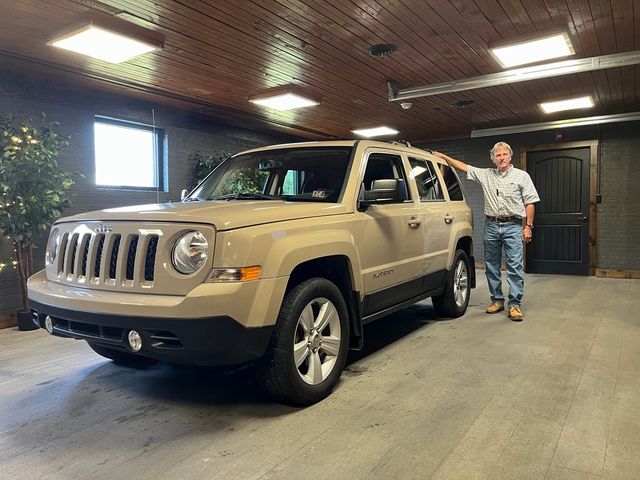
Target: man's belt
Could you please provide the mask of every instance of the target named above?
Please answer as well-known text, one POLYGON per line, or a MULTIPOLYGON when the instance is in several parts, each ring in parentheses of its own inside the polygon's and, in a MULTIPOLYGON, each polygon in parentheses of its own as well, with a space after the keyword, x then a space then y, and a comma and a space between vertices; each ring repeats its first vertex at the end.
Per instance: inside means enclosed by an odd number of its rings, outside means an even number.
POLYGON ((486 218, 493 221, 502 223, 511 222, 521 222, 523 218, 516 216, 492 216, 486 215, 486 218))

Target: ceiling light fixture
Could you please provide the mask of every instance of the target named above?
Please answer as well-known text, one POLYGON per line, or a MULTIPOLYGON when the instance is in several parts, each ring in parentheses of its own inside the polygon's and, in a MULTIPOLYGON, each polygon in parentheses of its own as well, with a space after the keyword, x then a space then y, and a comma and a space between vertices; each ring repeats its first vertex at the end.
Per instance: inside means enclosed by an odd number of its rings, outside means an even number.
POLYGON ((284 93, 281 91, 277 93, 256 95, 249 98, 249 102, 269 108, 282 111, 318 105, 319 102, 295 93, 288 91, 284 93))
POLYGON ((124 62, 140 55, 160 49, 163 45, 136 38, 128 34, 120 33, 105 27, 90 23, 59 36, 46 43, 48 45, 75 52, 108 62, 116 64, 124 62))
POLYGON ((546 114, 551 113, 568 110, 588 108, 592 108, 594 106, 594 102, 591 96, 585 96, 581 97, 557 101, 540 103, 539 106, 546 114))
POLYGON ((508 68, 576 54, 574 50, 568 35, 564 32, 530 40, 511 44, 499 47, 491 48, 490 52, 503 68, 508 68))
POLYGON ((355 135, 361 136, 367 138, 371 138, 381 136, 391 135, 395 135, 399 133, 397 130, 384 126, 380 126, 382 127, 377 127, 373 128, 352 130, 355 135))

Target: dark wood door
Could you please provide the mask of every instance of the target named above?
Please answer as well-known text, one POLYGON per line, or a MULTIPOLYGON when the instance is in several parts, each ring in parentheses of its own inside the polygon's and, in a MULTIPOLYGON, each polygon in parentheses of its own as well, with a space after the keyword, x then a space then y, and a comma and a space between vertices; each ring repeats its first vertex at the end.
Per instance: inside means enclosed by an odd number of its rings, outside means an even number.
POLYGON ((574 148, 527 152, 526 161, 527 169, 538 191, 541 201, 536 204, 535 225, 532 242, 526 248, 527 271, 533 273, 589 275, 589 250, 590 146, 574 148))

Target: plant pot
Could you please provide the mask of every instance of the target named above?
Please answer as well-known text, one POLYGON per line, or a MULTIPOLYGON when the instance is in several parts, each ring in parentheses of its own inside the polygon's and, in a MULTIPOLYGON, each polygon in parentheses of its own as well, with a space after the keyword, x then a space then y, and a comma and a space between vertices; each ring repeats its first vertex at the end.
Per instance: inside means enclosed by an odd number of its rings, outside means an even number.
POLYGON ((18 330, 23 331, 37 330, 40 327, 34 323, 32 313, 29 311, 20 311, 16 313, 17 318, 17 322, 18 330))

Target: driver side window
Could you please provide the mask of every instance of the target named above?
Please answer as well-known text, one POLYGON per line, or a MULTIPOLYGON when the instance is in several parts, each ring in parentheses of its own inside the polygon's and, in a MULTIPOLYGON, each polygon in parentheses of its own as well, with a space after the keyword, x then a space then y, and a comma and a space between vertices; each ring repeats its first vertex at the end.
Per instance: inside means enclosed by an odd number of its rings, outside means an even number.
POLYGON ((373 153, 369 155, 363 181, 365 192, 372 189, 376 180, 389 180, 394 179, 399 181, 404 191, 402 198, 397 201, 391 203, 402 203, 404 198, 409 198, 406 189, 406 180, 402 163, 402 159, 399 155, 395 155, 378 153, 373 153))

